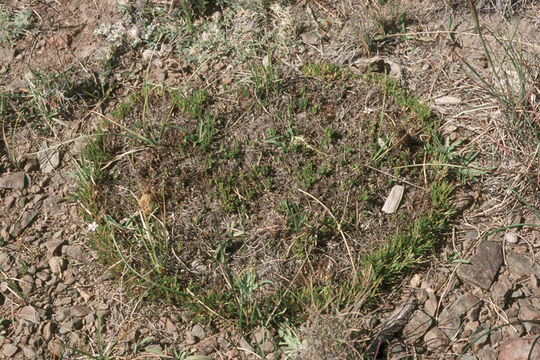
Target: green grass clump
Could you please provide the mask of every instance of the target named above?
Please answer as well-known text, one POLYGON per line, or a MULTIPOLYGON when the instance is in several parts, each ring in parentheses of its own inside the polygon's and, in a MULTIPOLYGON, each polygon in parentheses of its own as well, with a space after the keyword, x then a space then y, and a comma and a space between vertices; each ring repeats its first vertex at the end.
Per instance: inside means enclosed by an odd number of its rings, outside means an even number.
MULTIPOLYGON (((252 82, 255 98, 264 101, 254 102, 252 122, 265 115, 260 127, 242 127, 235 116, 214 111, 217 102, 204 89, 187 92, 167 91, 160 87, 148 87, 138 96, 119 106, 111 118, 104 118, 104 123, 113 128, 89 142, 78 163, 78 189, 75 195, 87 215, 99 228, 90 235, 103 260, 119 274, 131 274, 124 282, 134 293, 149 299, 164 299, 185 304, 197 316, 214 317, 243 331, 300 321, 308 316, 308 308, 317 312, 344 308, 356 302, 364 310, 373 305, 385 291, 398 283, 404 274, 423 264, 432 251, 452 212, 448 200, 453 188, 452 180, 442 166, 434 166, 425 172, 432 184, 418 200, 422 205, 410 216, 389 215, 378 219, 393 229, 381 235, 381 243, 362 249, 352 236, 361 236, 360 227, 380 205, 380 189, 386 189, 401 178, 414 179, 420 175, 415 166, 425 159, 435 162, 442 158, 436 132, 437 120, 424 105, 401 89, 396 83, 382 76, 353 77, 347 70, 325 63, 309 63, 304 69, 307 81, 294 87, 279 80, 279 92, 270 83, 277 79, 271 74, 252 82), (333 111, 334 98, 322 96, 317 91, 330 91, 319 80, 329 84, 354 81, 356 85, 380 89, 383 104, 393 100, 397 112, 378 114, 364 123, 355 119, 356 128, 343 129, 329 121, 320 125, 333 111), (398 143, 379 153, 377 137, 397 132, 396 127, 415 125, 426 140, 416 147, 397 149, 398 143), (315 276, 318 264, 324 257, 338 256, 348 270, 315 276), (267 263, 288 261, 295 266, 289 274, 268 278, 262 270, 267 263), (303 114, 318 93, 321 110, 310 125, 297 120, 298 113, 303 114), (369 183, 369 168, 378 165, 391 175, 383 181, 376 179, 377 185, 369 183), (261 229, 258 221, 268 213, 277 213, 276 223, 261 229), (200 261, 201 274, 196 276, 180 269, 200 261), (296 101, 283 102, 283 93, 292 89, 296 101), (260 257, 248 255, 250 250, 265 249, 260 257), (370 121, 376 122, 372 135, 368 134, 370 121), (387 120, 392 116, 401 118, 399 123, 387 120), (277 256, 269 261, 266 254, 272 252, 277 256), (110 188, 119 189, 124 195, 112 192, 110 188), (340 252, 326 255, 329 248, 340 252), (213 268, 211 276, 202 269, 213 268), (180 227, 175 216, 182 216, 180 227), (287 276, 288 283, 279 282, 287 276)), ((340 97, 343 106, 349 106, 348 100, 340 97)))
POLYGON ((14 47, 18 40, 23 36, 25 32, 32 24, 33 19, 32 18, 31 13, 27 8, 21 11, 15 12, 6 8, 6 7, 0 4, 0 43, 7 43, 14 47))

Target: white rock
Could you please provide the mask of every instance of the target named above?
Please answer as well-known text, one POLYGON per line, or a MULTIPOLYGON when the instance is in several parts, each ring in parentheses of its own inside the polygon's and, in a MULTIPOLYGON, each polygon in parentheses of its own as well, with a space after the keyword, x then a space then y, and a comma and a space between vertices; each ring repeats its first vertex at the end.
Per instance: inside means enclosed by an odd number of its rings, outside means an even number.
POLYGON ((391 190, 388 196, 382 209, 383 212, 388 213, 394 213, 400 205, 404 191, 404 186, 400 185, 395 185, 391 190))
POLYGON ((515 244, 519 242, 518 235, 513 231, 510 230, 506 232, 504 237, 507 244, 515 244))
POLYGON ((410 283, 411 287, 416 288, 418 288, 420 286, 421 282, 421 278, 419 274, 415 274, 410 281, 410 283))
POLYGON ((462 103, 461 99, 456 97, 450 96, 445 96, 435 99, 435 104, 438 105, 458 105, 462 103))

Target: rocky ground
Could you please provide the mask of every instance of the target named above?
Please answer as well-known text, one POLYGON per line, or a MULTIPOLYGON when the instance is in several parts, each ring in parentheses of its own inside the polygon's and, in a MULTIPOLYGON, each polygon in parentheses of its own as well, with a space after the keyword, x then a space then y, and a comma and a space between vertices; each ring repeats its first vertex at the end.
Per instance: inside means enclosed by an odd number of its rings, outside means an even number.
MULTIPOLYGON (((369 316, 373 340, 382 334, 384 341, 390 341, 391 359, 437 358, 486 359, 540 359, 540 268, 537 250, 540 246, 538 155, 522 144, 500 122, 502 115, 492 98, 465 73, 459 61, 465 57, 477 65, 486 62, 465 7, 450 8, 443 3, 426 1, 410 32, 413 37, 434 36, 413 49, 398 44, 385 53, 384 47, 379 51, 385 60, 400 67, 398 78, 411 92, 430 103, 443 119, 442 131, 449 140, 466 139, 462 153, 473 149, 479 153, 473 166, 491 171, 469 180, 456 200, 461 212, 454 220, 431 265, 408 277, 400 288, 392 292, 393 301, 369 316), (454 17, 454 40, 444 38, 442 27, 449 15, 454 17)), ((168 303, 147 303, 128 293, 111 273, 98 262, 98 253, 89 247, 87 235, 96 229, 80 217, 80 205, 70 199, 75 183, 73 158, 78 158, 86 130, 94 128, 97 117, 85 114, 76 123, 53 134, 44 135, 27 122, 18 127, 12 138, 4 134, 0 175, 0 357, 8 359, 61 358, 169 358, 184 359, 193 354, 217 359, 260 358, 242 334, 229 332, 213 322, 186 316, 183 307, 168 303), (14 144, 15 159, 11 158, 7 139, 14 144), (17 168, 10 165, 11 159, 17 162, 17 168)), ((48 2, 32 9, 39 15, 41 35, 27 38, 16 47, 3 47, 0 58, 4 80, 1 84, 3 91, 18 91, 31 67, 61 69, 82 64, 81 71, 105 50, 94 31, 103 23, 113 24, 124 17, 113 0, 101 2, 48 2)), ((165 53, 148 75, 152 80, 174 82, 187 74, 165 53)), ((254 337, 268 359, 288 358, 279 346, 284 340, 275 333, 256 331, 254 337)), ((522 9, 522 32, 526 38, 538 31, 537 19, 540 9, 533 3, 522 9)), ((501 24, 499 12, 485 12, 485 23, 495 28, 501 24)), ((88 106, 98 113, 104 104, 96 102, 88 106)), ((315 41, 304 34, 301 39, 308 46, 315 41)), ((20 1, 19 8, 32 7, 30 3, 20 1)), ((379 348, 374 345, 370 357, 376 357, 379 348)), ((327 55, 336 60, 335 52, 327 55)))

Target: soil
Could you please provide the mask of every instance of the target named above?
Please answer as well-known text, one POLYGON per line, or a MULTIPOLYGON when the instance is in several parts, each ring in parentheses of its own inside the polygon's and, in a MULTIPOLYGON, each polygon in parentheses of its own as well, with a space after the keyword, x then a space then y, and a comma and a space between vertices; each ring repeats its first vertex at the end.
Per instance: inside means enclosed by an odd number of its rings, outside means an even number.
MULTIPOLYGON (((0 159, 0 270, 0 355, 6 358, 128 358, 182 357, 187 351, 217 359, 261 358, 246 350, 258 342, 269 359, 288 358, 275 331, 263 335, 257 328, 242 334, 225 321, 194 316, 191 310, 153 294, 116 265, 108 262, 102 249, 90 240, 96 236, 86 209, 74 197, 76 163, 90 134, 100 133, 110 161, 107 180, 99 184, 94 203, 119 222, 137 213, 152 215, 166 192, 167 210, 172 255, 162 271, 186 285, 198 280, 202 290, 227 293, 227 280, 214 268, 218 236, 239 229, 247 235, 240 244, 227 239, 228 266, 236 274, 253 267, 260 279, 287 287, 313 277, 316 286, 336 280, 350 268, 350 258, 359 259, 429 207, 430 169, 403 168, 397 179, 382 174, 393 171, 393 163, 381 162, 378 171, 364 165, 373 153, 367 145, 388 138, 389 154, 412 165, 424 163, 422 122, 374 86, 347 74, 340 81, 305 75, 304 65, 314 62, 337 64, 355 72, 378 55, 400 85, 438 113, 442 137, 461 158, 474 153, 474 161, 454 175, 461 180, 453 198, 460 211, 439 243, 431 262, 406 276, 385 294, 385 301, 353 322, 337 314, 315 314, 299 326, 308 348, 298 358, 337 358, 356 352, 356 343, 368 347, 375 339, 384 339, 367 357, 381 356, 383 349, 390 358, 448 358, 511 359, 512 348, 535 347, 530 338, 538 334, 540 275, 536 249, 540 246, 539 213, 539 163, 533 135, 517 133, 507 120, 507 113, 465 63, 486 77, 494 74, 465 4, 433 1, 400 4, 408 10, 404 28, 366 46, 355 23, 370 25, 353 5, 335 2, 299 1, 286 6, 273 4, 262 17, 254 4, 238 10, 230 28, 212 28, 228 12, 218 7, 195 22, 211 24, 202 36, 216 44, 205 47, 175 34, 185 48, 177 49, 174 41, 138 42, 148 32, 136 15, 145 2, 95 1, 18 1, 0 5, 15 12, 28 9, 34 21, 15 45, 0 43, 2 137, 0 159), (187 81, 194 93, 204 89, 213 100, 203 107, 213 117, 214 141, 205 148, 188 139, 201 128, 182 104, 170 111, 176 95, 187 81), (119 130, 103 119, 113 119, 124 129, 137 130, 148 106, 147 124, 171 124, 160 136, 160 146, 147 146, 138 139, 115 135, 119 130), (261 85, 257 104, 244 91, 253 91, 255 81, 248 74, 269 52, 280 72, 275 81, 261 85), (298 243, 280 201, 304 209, 309 224, 302 229, 315 244, 298 243), (388 217, 380 212, 390 187, 396 183, 409 183, 399 216, 388 217), (327 165, 336 169, 306 185, 310 195, 294 190, 297 181, 310 181, 305 174, 294 173, 299 165, 315 170, 327 165), (237 50, 261 34, 274 37, 275 44, 295 39, 294 45, 262 50, 237 50), (343 229, 350 240, 349 250, 323 207, 312 199, 325 199, 324 205, 343 218, 351 216, 343 229), (128 46, 114 47, 100 34, 104 24, 123 29, 128 46), (251 177, 242 189, 239 174, 250 174, 255 165, 271 174, 270 184, 262 171, 251 177), (396 310, 413 299, 397 330, 393 332, 396 310), (346 338, 352 350, 339 352, 331 342, 346 338), (138 97, 145 83, 155 87, 147 102, 138 97), (347 165, 359 165, 358 172, 335 164, 347 151, 347 165), (210 152, 232 153, 207 166, 210 152), (237 188, 236 193, 221 192, 219 183, 237 188), (372 195, 369 201, 361 200, 365 191, 372 195), (305 92, 307 107, 298 104, 305 92), (280 28, 283 32, 266 32, 266 28, 280 28), (380 108, 385 108, 385 117, 379 122, 380 108), (130 104, 122 114, 117 113, 123 104, 130 104), (222 30, 229 37, 219 43, 222 30)), ((534 53, 539 7, 524 1, 514 12, 523 46, 534 53)), ((480 9, 482 27, 497 33, 509 19, 488 5, 480 9)), ((527 94, 534 110, 537 88, 527 94)), ((176 2, 154 2, 153 6, 177 6, 176 2)), ((495 48, 495 37, 486 36, 495 48)))

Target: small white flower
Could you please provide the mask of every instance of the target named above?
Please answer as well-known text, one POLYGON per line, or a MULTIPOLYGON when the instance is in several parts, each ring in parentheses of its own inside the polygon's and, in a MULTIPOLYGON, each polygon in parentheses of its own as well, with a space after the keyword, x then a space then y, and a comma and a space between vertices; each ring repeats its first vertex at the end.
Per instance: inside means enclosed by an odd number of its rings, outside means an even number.
POLYGON ((97 230, 98 226, 99 225, 95 222, 90 223, 92 224, 88 224, 88 231, 89 231, 93 232, 97 230))

